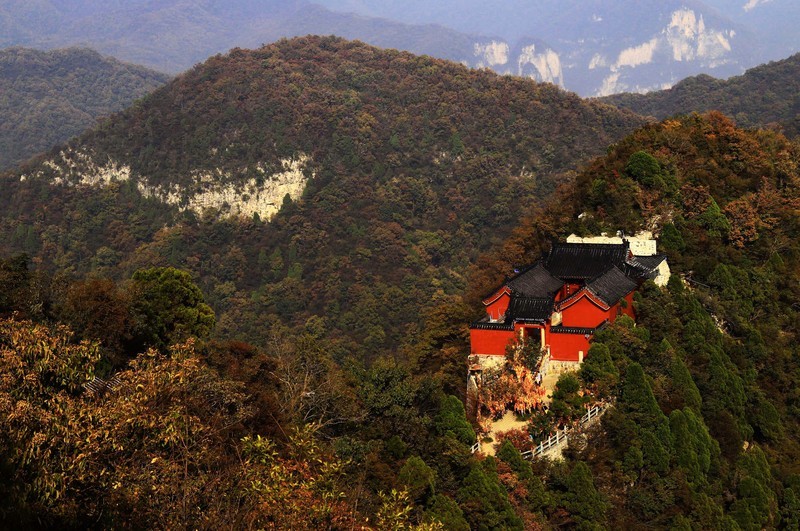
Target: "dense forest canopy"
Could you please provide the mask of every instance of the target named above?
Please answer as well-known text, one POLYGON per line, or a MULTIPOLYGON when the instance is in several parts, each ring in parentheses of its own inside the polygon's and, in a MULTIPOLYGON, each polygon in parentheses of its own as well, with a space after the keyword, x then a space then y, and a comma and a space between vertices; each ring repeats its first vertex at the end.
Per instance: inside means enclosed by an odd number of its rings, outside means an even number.
POLYGON ((128 107, 135 101, 168 81, 169 76, 144 68, 105 57, 91 50, 74 48, 47 52, 22 48, 8 48, 0 51, 0 170, 9 168, 59 144, 95 125, 98 119, 128 107))
POLYGON ((743 75, 724 80, 705 75, 687 78, 668 90, 657 91, 646 94, 619 94, 600 99, 616 106, 661 119, 680 114, 718 110, 733 118, 739 127, 755 127, 778 126, 790 137, 795 137, 800 131, 800 101, 798 97, 800 78, 800 55, 794 55, 786 59, 776 61, 750 69, 743 75))
POLYGON ((644 126, 621 138, 640 118, 536 84, 331 38, 307 38, 213 58, 62 148, 72 167, 58 174, 55 152, 3 177, 0 214, 0 524, 9 527, 127 527, 262 528, 491 529, 760 529, 797 527, 800 510, 800 374, 797 302, 800 291, 800 148, 775 130, 742 130, 720 112, 690 115, 644 126), (666 289, 645 283, 633 302, 638 320, 622 318, 598 334, 581 370, 559 378, 549 411, 534 414, 526 431, 504 438, 493 458, 470 453, 476 437, 459 397, 464 391, 467 325, 480 311, 479 299, 518 265, 533 262, 556 237, 653 230, 674 271, 666 289), (300 200, 287 199, 272 221, 197 215, 140 194, 137 182, 191 186, 191 171, 220 168, 220 179, 234 180, 251 165, 273 165, 300 152, 308 156, 312 178, 300 200), (525 461, 519 452, 558 425, 580 418, 590 397, 602 397, 613 405, 581 444, 566 449, 564 461, 525 461), (131 177, 98 185, 79 185, 80 174, 111 160, 131 177), (609 146, 602 157, 582 163, 601 143, 609 146))
POLYGON ((653 229, 675 273, 666 289, 646 284, 634 301, 638 323, 624 317, 598 335, 580 372, 559 379, 551 410, 530 427, 530 434, 583 414, 582 388, 615 404, 582 445, 567 449, 564 462, 524 461, 519 452, 529 444, 527 436, 505 439, 494 458, 470 456, 475 436, 459 399, 447 394, 463 385, 466 325, 475 308, 452 297, 428 312, 418 341, 407 358, 380 358, 369 366, 339 358, 340 345, 318 318, 295 330, 274 322, 263 348, 238 341, 208 339, 215 317, 190 275, 173 268, 143 268, 121 284, 101 279, 73 280, 32 268, 25 255, 0 260, 0 312, 18 312, 0 322, 2 466, 11 472, 0 485, 4 522, 70 527, 90 520, 111 525, 190 525, 203 528, 236 521, 243 527, 349 528, 355 525, 425 529, 626 528, 735 529, 792 528, 798 524, 800 379, 797 318, 800 151, 775 131, 742 131, 717 112, 646 126, 614 145, 542 208, 522 220, 509 239, 481 259, 473 271, 467 302, 515 265, 536 256, 549 238, 614 230, 653 229), (106 383, 83 384, 98 374, 109 375, 106 383), (180 306, 160 304, 183 293, 180 306))
MULTIPOLYGON (((579 374, 583 386, 599 396, 609 396, 617 401, 586 449, 573 453, 569 459, 589 464, 585 471, 600 494, 590 520, 612 528, 675 527, 686 529, 755 529, 796 526, 800 454, 798 332, 797 296, 800 288, 798 234, 800 227, 800 153, 796 145, 774 131, 743 131, 720 113, 693 115, 645 127, 610 148, 608 155, 591 163, 578 177, 575 188, 564 191, 563 199, 525 220, 499 251, 484 256, 475 270, 468 300, 475 301, 517 264, 535 259, 547 238, 557 238, 573 232, 586 235, 621 230, 628 234, 647 228, 659 236, 659 249, 667 254, 674 274, 666 290, 648 284, 636 298, 637 323, 623 319, 598 335, 579 374)), ((547 489, 559 489, 565 479, 551 470, 547 489)), ((566 395, 564 405, 550 409, 571 414, 566 395)), ((589 523, 573 512, 572 518, 590 529, 589 523)))
POLYGON ((295 327, 316 320, 333 337, 341 339, 341 355, 370 356, 417 341, 427 310, 440 300, 463 292, 467 267, 494 242, 501 241, 521 216, 572 174, 579 164, 644 122, 639 117, 596 102, 586 102, 551 85, 476 71, 451 63, 332 38, 310 37, 284 41, 256 50, 238 50, 208 60, 111 119, 4 179, 0 226, 3 252, 26 251, 43 269, 126 278, 141 267, 170 265, 191 271, 217 314, 217 334, 264 344, 266 323, 280 321, 295 327), (303 156, 310 179, 299 201, 284 200, 280 213, 268 223, 258 217, 237 220, 185 212, 142 195, 138 186, 178 187, 187 194, 197 186, 196 174, 211 174, 215 184, 261 180, 281 167, 281 161, 303 156), (129 171, 130 179, 95 187, 54 185, 54 180, 75 182, 98 166, 129 171))

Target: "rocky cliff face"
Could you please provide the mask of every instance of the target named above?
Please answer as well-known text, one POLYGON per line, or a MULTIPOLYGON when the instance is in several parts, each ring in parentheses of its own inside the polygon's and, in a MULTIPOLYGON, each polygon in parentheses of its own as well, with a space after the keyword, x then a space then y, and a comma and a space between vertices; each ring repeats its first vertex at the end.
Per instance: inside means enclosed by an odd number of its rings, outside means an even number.
MULTIPOLYGON (((628 35, 612 35, 614 26, 620 25, 618 20, 609 23, 609 30, 597 27, 585 37, 560 39, 558 50, 542 41, 525 39, 514 45, 499 39, 475 42, 472 56, 462 62, 476 68, 490 68, 500 73, 528 77, 539 81, 553 83, 589 96, 603 96, 620 92, 646 92, 670 87, 693 72, 701 71, 727 75, 740 73, 746 65, 739 50, 748 46, 747 39, 741 37, 734 25, 717 18, 710 18, 701 11, 683 6, 673 10, 655 14, 655 22, 631 31, 628 35)), ((602 26, 609 15, 600 11, 589 15, 588 26, 602 26)))
POLYGON ((542 42, 525 42, 512 48, 507 42, 495 40, 486 42, 475 42, 474 47, 473 59, 463 61, 470 66, 478 68, 490 68, 500 73, 530 78, 542 82, 552 83, 565 88, 560 56, 551 48, 542 42))
POLYGON ((589 71, 594 71, 601 82, 594 87, 593 95, 600 96, 626 91, 641 92, 669 87, 684 77, 684 72, 694 70, 736 72, 744 66, 734 48, 738 44, 737 31, 730 26, 707 24, 703 14, 689 8, 681 8, 669 13, 663 26, 651 35, 643 35, 631 45, 620 49, 613 46, 606 46, 603 52, 594 53, 586 66, 589 71))
MULTIPOLYGON (((138 175, 127 165, 107 157, 102 163, 93 152, 79 149, 72 151, 61 151, 57 157, 43 161, 40 169, 32 173, 20 175, 20 181, 31 179, 47 179, 56 186, 99 187, 131 181, 142 196, 154 199, 183 211, 189 210, 200 216, 233 217, 244 217, 251 218, 257 215, 260 219, 268 220, 278 213, 287 195, 293 202, 300 198, 308 181, 313 175, 307 169, 309 158, 302 154, 294 158, 280 160, 280 172, 269 173, 264 164, 257 164, 252 168, 243 168, 234 175, 220 169, 192 171, 189 177, 190 186, 182 186, 174 183, 168 186, 154 185, 149 182, 146 176, 138 175), (242 180, 241 175, 254 175, 242 180)), ((178 179, 184 183, 188 179, 178 179)))

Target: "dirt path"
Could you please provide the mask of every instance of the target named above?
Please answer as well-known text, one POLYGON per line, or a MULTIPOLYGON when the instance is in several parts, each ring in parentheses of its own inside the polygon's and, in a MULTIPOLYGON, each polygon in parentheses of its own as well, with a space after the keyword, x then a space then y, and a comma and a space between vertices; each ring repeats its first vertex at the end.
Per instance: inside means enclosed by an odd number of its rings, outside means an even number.
POLYGON ((542 379, 542 385, 545 389, 546 393, 543 402, 548 405, 552 400, 552 396, 555 386, 560 374, 552 373, 547 373, 542 379))

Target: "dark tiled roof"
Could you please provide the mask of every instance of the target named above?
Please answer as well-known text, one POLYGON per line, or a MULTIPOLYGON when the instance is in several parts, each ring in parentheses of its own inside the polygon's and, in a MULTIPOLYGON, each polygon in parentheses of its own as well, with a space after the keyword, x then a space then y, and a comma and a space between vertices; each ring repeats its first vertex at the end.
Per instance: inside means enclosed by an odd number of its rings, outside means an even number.
POLYGON ((638 263, 651 270, 655 270, 662 262, 666 260, 666 255, 652 255, 650 256, 633 256, 630 261, 638 263))
POLYGON ((591 335, 595 332, 595 328, 564 327, 560 326, 554 326, 549 330, 553 333, 572 334, 591 335))
POLYGON ((469 329, 492 330, 513 331, 514 328, 512 320, 507 318, 504 322, 490 322, 487 316, 482 319, 472 323, 469 329))
POLYGON ((574 334, 591 335, 600 330, 604 328, 608 325, 608 320, 605 320, 596 327, 594 328, 574 327, 554 326, 550 329, 552 333, 574 334))
POLYGON ((508 314, 514 321, 525 321, 529 322, 534 321, 539 322, 543 322, 549 319, 553 310, 553 298, 538 298, 513 296, 509 304, 508 314))
POLYGON ((563 286, 563 281, 555 277, 549 273, 540 261, 525 269, 511 280, 507 282, 507 286, 514 292, 529 298, 549 298, 563 286))
POLYGON ((554 243, 550 252, 545 260, 545 267, 553 276, 563 279, 571 279, 586 280, 598 277, 608 270, 610 266, 622 267, 627 258, 629 246, 626 242, 621 244, 592 244, 570 243, 554 243))
POLYGON ((638 287, 638 283, 628 277, 617 267, 611 267, 609 270, 599 277, 589 282, 585 287, 604 302, 610 306, 614 304, 621 298, 633 291, 638 287))
POLYGON ((634 278, 643 280, 656 277, 656 271, 661 263, 666 259, 666 255, 653 255, 651 256, 634 256, 627 260, 625 266, 625 271, 628 276, 634 278))

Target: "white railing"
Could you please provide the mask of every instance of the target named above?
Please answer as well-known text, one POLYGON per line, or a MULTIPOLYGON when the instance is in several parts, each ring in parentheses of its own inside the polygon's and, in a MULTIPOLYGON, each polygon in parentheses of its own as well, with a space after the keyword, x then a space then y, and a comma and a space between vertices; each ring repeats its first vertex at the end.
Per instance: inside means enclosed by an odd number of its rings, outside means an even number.
MULTIPOLYGON (((547 439, 541 442, 534 448, 522 453, 523 459, 532 459, 543 454, 551 449, 560 445, 568 440, 568 436, 571 431, 565 427, 562 431, 558 431, 547 439)), ((602 415, 605 411, 607 406, 599 405, 590 408, 583 416, 580 421, 580 425, 585 425, 594 419, 602 415)))
POLYGON ((478 440, 470 449, 472 454, 475 454, 480 448, 480 443, 478 440))
POLYGON ((547 439, 541 442, 534 448, 522 454, 523 458, 530 459, 542 454, 566 441, 568 438, 566 429, 562 431, 558 431, 547 439))
POLYGON ((581 419, 581 424, 586 424, 591 420, 601 415, 604 407, 598 405, 593 407, 589 409, 585 415, 581 419))

